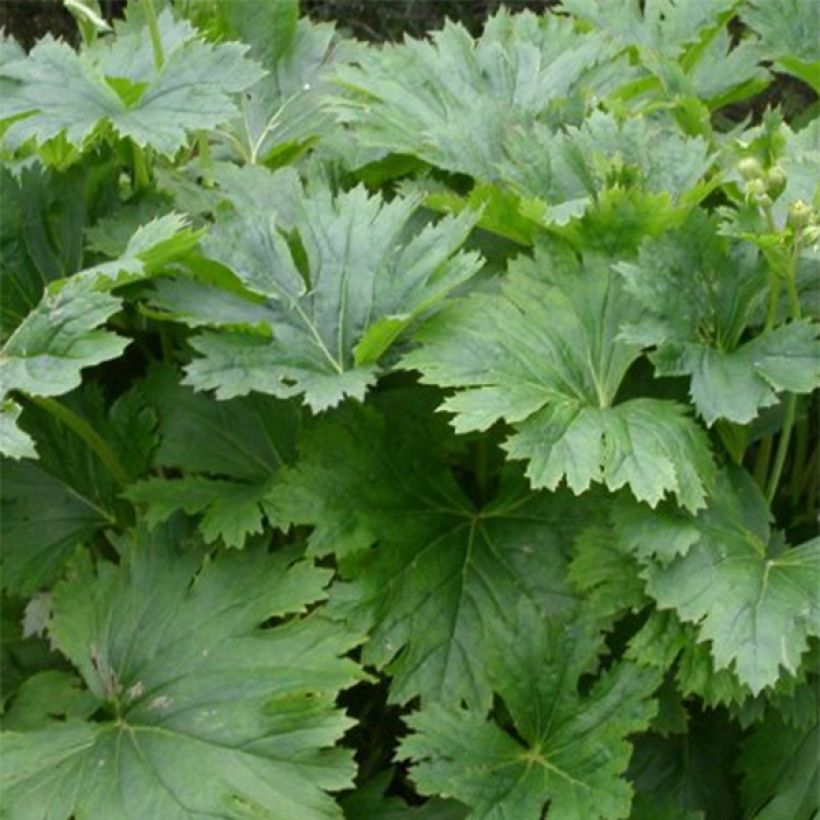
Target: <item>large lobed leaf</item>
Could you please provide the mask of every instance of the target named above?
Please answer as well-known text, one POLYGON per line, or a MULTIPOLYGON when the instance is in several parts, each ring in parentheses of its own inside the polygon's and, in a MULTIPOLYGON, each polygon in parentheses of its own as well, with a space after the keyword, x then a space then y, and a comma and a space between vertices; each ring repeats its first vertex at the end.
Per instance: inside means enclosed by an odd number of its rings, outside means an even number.
POLYGON ((356 665, 342 656, 358 639, 320 616, 291 617, 274 628, 260 628, 265 621, 300 612, 322 597, 330 575, 284 551, 272 556, 263 549, 204 560, 192 545, 177 545, 180 534, 168 529, 149 537, 143 531, 125 546, 120 567, 101 561, 94 570, 87 556, 81 556, 68 578, 55 586, 49 631, 54 644, 75 665, 104 717, 94 721, 43 721, 37 730, 3 733, 2 803, 12 817, 39 817, 45 805, 50 818, 154 816, 179 820, 217 814, 235 819, 275 807, 280 818, 341 818, 340 810, 325 792, 349 787, 353 770, 351 753, 331 747, 351 723, 334 705, 336 693, 361 677, 356 665))
POLYGON ((459 390, 444 402, 441 409, 454 413, 457 431, 483 430, 503 418, 515 430, 504 446, 511 457, 528 461, 527 474, 533 486, 554 489, 564 477, 576 494, 585 491, 592 482, 602 482, 613 491, 627 484, 636 497, 654 505, 669 491, 683 506, 695 510, 702 506, 713 468, 706 438, 678 403, 652 398, 635 398, 619 402, 615 399, 626 372, 640 354, 639 346, 619 338, 620 327, 642 315, 640 306, 624 289, 607 258, 588 255, 582 265, 566 251, 552 251, 542 245, 533 257, 514 260, 498 294, 476 294, 447 308, 425 325, 416 336, 423 346, 404 357, 404 365, 420 370, 425 381, 459 390))
POLYGON ((226 399, 256 391, 284 398, 301 395, 315 413, 335 405, 348 395, 361 400, 380 372, 379 361, 401 333, 418 317, 435 307, 454 288, 475 274, 482 264, 478 254, 458 252, 478 217, 471 212, 438 221, 411 235, 410 228, 419 204, 418 198, 396 198, 390 202, 368 194, 362 186, 334 197, 327 188, 303 191, 286 171, 275 177, 293 191, 293 200, 276 195, 285 219, 276 219, 262 207, 243 207, 225 214, 204 245, 206 254, 232 270, 245 289, 247 298, 197 298, 214 292, 190 282, 178 282, 173 291, 159 291, 157 303, 192 326, 209 325, 225 329, 206 331, 191 341, 200 355, 187 368, 186 383, 199 390, 215 389, 219 398, 226 399))
POLYGON ((231 95, 253 84, 262 75, 258 66, 244 57, 249 47, 236 43, 206 44, 188 24, 175 23, 168 8, 160 15, 165 53, 161 69, 148 62, 150 38, 144 24, 132 21, 126 36, 119 37, 109 46, 78 53, 65 43, 48 37, 40 41, 26 57, 4 63, 0 69, 0 80, 5 91, 0 102, 0 121, 11 121, 3 137, 12 147, 32 138, 41 144, 63 133, 70 144, 81 146, 101 124, 109 124, 117 133, 172 157, 186 142, 188 132, 216 126, 238 113, 231 95))
POLYGON ((462 699, 477 708, 488 708, 492 692, 483 658, 489 629, 523 598, 547 617, 554 618, 574 602, 566 579, 563 551, 588 509, 567 506, 568 496, 532 492, 518 476, 510 477, 496 496, 477 506, 458 487, 446 463, 452 437, 441 422, 429 422, 430 402, 413 401, 407 393, 394 398, 385 415, 349 408, 332 420, 322 417, 305 433, 297 466, 282 473, 270 496, 271 517, 281 523, 314 524, 308 549, 321 555, 333 550, 346 583, 337 588, 331 604, 334 612, 354 626, 369 629, 370 639, 363 649, 363 660, 391 673, 390 701, 404 703, 419 694, 424 702, 459 703, 462 699))
POLYGON ((602 640, 583 618, 564 624, 547 625, 532 608, 520 606, 511 629, 502 631, 493 651, 487 657, 493 687, 504 703, 515 731, 515 735, 479 710, 430 705, 406 720, 413 731, 400 745, 400 754, 412 762, 411 775, 422 793, 453 797, 470 806, 474 816, 494 820, 511 817, 521 820, 539 820, 548 806, 549 816, 560 820, 589 820, 593 818, 627 818, 633 790, 622 776, 632 751, 626 736, 646 728, 657 707, 649 698, 659 682, 657 674, 624 661, 614 665, 586 692, 579 691, 579 678, 594 670, 602 640))
POLYGON ((788 549, 770 528, 768 507, 756 484, 746 472, 737 469, 720 474, 708 507, 694 519, 667 519, 665 529, 654 530, 648 508, 621 523, 623 536, 629 543, 661 552, 676 528, 684 536, 682 554, 664 562, 648 561, 644 572, 648 591, 662 609, 674 609, 683 620, 697 624, 699 641, 709 642, 717 669, 731 667, 742 682, 755 694, 779 681, 781 667, 793 675, 797 673, 809 636, 820 636, 820 608, 815 591, 820 583, 820 538, 788 549))

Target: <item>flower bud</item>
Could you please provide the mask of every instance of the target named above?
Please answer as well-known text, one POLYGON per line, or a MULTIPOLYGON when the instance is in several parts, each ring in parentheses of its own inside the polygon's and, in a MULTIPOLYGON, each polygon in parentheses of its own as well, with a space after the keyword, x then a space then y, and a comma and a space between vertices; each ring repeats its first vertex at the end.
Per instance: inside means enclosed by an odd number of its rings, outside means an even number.
POLYGON ((807 203, 802 200, 795 200, 789 208, 787 222, 788 226, 796 230, 800 230, 810 225, 812 221, 813 213, 813 209, 807 203))
POLYGON ((742 177, 746 180, 761 179, 764 174, 764 170, 760 162, 755 157, 744 157, 738 164, 738 171, 742 177))
POLYGON ((768 208, 772 206, 773 202, 772 198, 768 194, 764 194, 754 197, 754 198, 757 205, 762 208, 768 208))
POLYGON ((766 183, 762 178, 756 178, 748 181, 745 186, 746 194, 751 198, 759 197, 767 194, 768 190, 766 183))
POLYGON ((786 174, 780 166, 774 166, 767 171, 766 176, 767 185, 769 194, 776 198, 784 190, 787 181, 786 174))
POLYGON ((807 245, 813 245, 820 240, 820 225, 812 225, 803 229, 801 236, 803 243, 807 245))

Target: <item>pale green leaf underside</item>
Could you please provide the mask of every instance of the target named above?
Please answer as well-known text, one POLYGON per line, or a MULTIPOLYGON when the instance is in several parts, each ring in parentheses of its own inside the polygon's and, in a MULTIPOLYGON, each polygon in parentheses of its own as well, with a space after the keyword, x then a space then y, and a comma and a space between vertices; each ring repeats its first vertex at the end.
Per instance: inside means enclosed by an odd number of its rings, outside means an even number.
POLYGON ((594 91, 596 67, 611 60, 612 52, 599 35, 584 35, 576 31, 571 21, 554 15, 510 14, 503 10, 488 21, 481 36, 475 41, 462 26, 448 23, 428 41, 407 39, 404 43, 366 52, 357 60, 358 66, 341 66, 338 72, 339 82, 352 93, 335 101, 345 119, 354 124, 358 138, 370 145, 420 157, 434 165, 487 180, 498 178, 497 164, 506 130, 516 123, 527 123, 554 102, 585 90, 594 91))
POLYGON ((191 325, 229 326, 223 331, 208 330, 191 341, 200 355, 188 367, 185 382, 200 390, 214 388, 221 399, 256 391, 284 398, 301 395, 315 413, 335 405, 348 395, 361 400, 378 375, 377 361, 400 333, 419 315, 436 306, 455 287, 476 273, 481 263, 476 254, 458 252, 478 217, 471 213, 444 219, 410 236, 407 228, 419 204, 418 199, 397 198, 388 203, 360 187, 332 198, 329 192, 304 193, 297 188, 292 217, 306 258, 304 273, 292 246, 281 231, 283 227, 265 208, 243 207, 224 217, 205 243, 205 253, 231 269, 258 302, 232 300, 229 311, 215 299, 196 304, 196 285, 158 292, 161 305, 191 325))
MULTIPOLYGON (((7 63, 0 68, 0 77, 5 91, 0 107, 0 120, 16 118, 3 137, 13 146, 33 137, 40 144, 62 133, 74 145, 81 145, 101 123, 108 123, 121 135, 171 156, 186 143, 188 131, 213 127, 231 118, 238 111, 230 96, 260 79, 260 68, 243 57, 248 47, 235 43, 211 45, 197 39, 187 39, 166 55, 163 67, 155 76, 138 81, 122 76, 120 66, 98 59, 99 51, 80 55, 64 42, 46 38, 36 45, 27 57, 7 63), (110 79, 119 81, 120 95, 110 79)), ((142 31, 142 38, 148 39, 147 29, 142 31)))

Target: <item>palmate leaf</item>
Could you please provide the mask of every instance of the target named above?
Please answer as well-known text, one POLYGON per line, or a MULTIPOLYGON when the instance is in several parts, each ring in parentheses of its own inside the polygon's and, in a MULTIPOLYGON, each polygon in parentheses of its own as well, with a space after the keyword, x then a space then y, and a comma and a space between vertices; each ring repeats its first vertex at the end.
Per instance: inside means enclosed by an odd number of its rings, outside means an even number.
POLYGON ((766 86, 771 78, 759 64, 763 55, 756 38, 748 38, 737 43, 724 26, 741 0, 626 0, 620 3, 609 3, 604 0, 564 0, 562 5, 575 16, 615 41, 633 50, 639 55, 638 72, 654 76, 655 83, 648 83, 644 77, 641 83, 627 87, 626 99, 636 96, 642 102, 659 95, 677 102, 687 99, 697 107, 705 103, 712 109, 752 95, 766 86))
POLYGON ((251 163, 269 161, 280 153, 336 131, 335 118, 324 103, 325 97, 332 91, 331 78, 335 67, 353 52, 353 45, 336 34, 333 26, 326 23, 313 23, 307 18, 298 19, 299 4, 294 0, 276 0, 254 1, 220 0, 217 7, 221 32, 251 45, 250 54, 268 73, 245 92, 241 101, 242 116, 220 128, 220 133, 244 160, 251 163))
POLYGON ((709 426, 722 417, 741 424, 751 421, 761 408, 777 404, 777 391, 808 393, 820 385, 820 335, 816 324, 805 320, 782 325, 744 342, 741 338, 748 327, 756 324, 761 305, 768 294, 768 277, 764 264, 749 247, 732 242, 716 234, 716 222, 697 211, 679 231, 645 242, 635 263, 620 263, 616 269, 623 275, 626 287, 645 308, 644 316, 624 327, 623 335, 627 340, 656 348, 651 357, 659 376, 691 376, 691 395, 697 409, 709 426))
POLYGON ((624 661, 614 664, 584 695, 579 691, 578 678, 594 670, 603 642, 583 617, 565 624, 547 624, 532 608, 521 606, 513 628, 503 632, 488 660, 494 690, 504 703, 516 732, 515 737, 480 710, 430 705, 406 719, 413 732, 400 743, 400 755, 412 761, 411 776, 422 793, 455 798, 472 808, 472 816, 495 820, 512 817, 518 820, 536 820, 544 816, 545 805, 554 820, 590 820, 594 818, 625 818, 629 815, 632 787, 623 777, 632 750, 625 737, 646 728, 657 707, 649 698, 659 683, 658 674, 624 661))
POLYGON ((152 463, 160 474, 131 485, 125 494, 132 502, 146 504, 145 519, 150 525, 165 521, 175 512, 183 510, 189 514, 202 514, 200 530, 207 543, 220 539, 228 546, 242 547, 248 535, 261 531, 264 519, 263 502, 279 469, 294 459, 296 438, 300 420, 299 410, 294 404, 259 395, 223 402, 181 386, 175 371, 163 370, 151 374, 144 388, 159 413, 160 442, 152 463), (161 472, 180 472, 180 478, 166 478, 161 472))
MULTIPOLYGON (((779 681, 781 667, 793 675, 797 673, 809 636, 820 636, 820 605, 815 594, 820 580, 820 538, 786 549, 770 531, 768 508, 758 488, 749 475, 739 469, 720 474, 710 504, 693 522, 700 534, 684 554, 666 563, 648 562, 644 571, 648 591, 662 609, 674 609, 682 620, 697 624, 699 641, 709 642, 716 669, 732 668, 739 680, 755 694, 779 681)), ((632 542, 653 538, 647 521, 640 536, 632 537, 632 542)), ((681 521, 681 527, 691 528, 692 522, 681 521)), ((647 508, 643 518, 653 515, 647 508)))
POLYGON ((498 166, 504 179, 523 200, 520 208, 523 214, 542 224, 560 228, 575 220, 583 219, 581 225, 563 229, 570 236, 580 233, 578 240, 587 247, 596 246, 614 249, 634 246, 647 234, 652 235, 675 223, 711 189, 705 179, 713 162, 707 143, 699 138, 686 138, 677 131, 650 123, 644 118, 631 118, 621 122, 611 115, 596 110, 578 127, 569 127, 556 133, 539 124, 509 132, 504 144, 504 155, 498 166))
POLYGON ((186 143, 188 131, 211 128, 232 118, 238 111, 230 96, 252 85, 262 74, 258 66, 244 57, 249 48, 236 43, 208 44, 196 37, 193 28, 184 25, 181 37, 168 9, 161 14, 162 29, 175 31, 165 42, 173 46, 166 52, 163 67, 157 71, 145 61, 145 51, 150 41, 147 28, 116 42, 109 50, 93 49, 79 54, 66 44, 48 37, 38 43, 25 58, 5 63, 0 70, 0 80, 5 90, 0 105, 0 121, 13 119, 4 134, 4 141, 13 146, 32 138, 41 144, 63 133, 69 143, 80 147, 102 123, 107 123, 122 136, 132 138, 138 145, 151 147, 170 157, 186 143))
POLYGON ((177 546, 178 533, 168 530, 149 536, 140 532, 124 548, 120 566, 102 562, 93 570, 86 556, 54 590, 49 632, 58 649, 76 666, 105 717, 93 722, 66 720, 35 731, 3 733, 2 799, 5 811, 15 817, 40 816, 45 805, 51 818, 157 816, 171 820, 216 815, 238 819, 253 814, 286 818, 341 818, 341 811, 325 792, 350 787, 353 768, 351 752, 330 748, 351 723, 334 705, 337 692, 362 677, 356 666, 342 656, 358 639, 315 613, 308 617, 290 617, 274 628, 259 628, 267 619, 300 613, 322 597, 330 574, 296 558, 292 552, 247 551, 204 561, 196 550, 177 546))
POLYGON ((761 37, 763 51, 767 58, 774 60, 778 68, 808 83, 816 92, 820 93, 820 7, 812 0, 746 0, 741 8, 742 20, 761 37))
POLYGON ((407 39, 400 45, 387 45, 356 57, 358 65, 340 66, 338 80, 351 94, 335 101, 345 120, 354 124, 358 138, 369 145, 415 156, 439 167, 490 181, 499 177, 496 166, 506 129, 517 123, 526 123, 569 96, 596 92, 606 78, 596 78, 596 69, 612 60, 613 50, 606 47, 603 36, 579 34, 571 20, 554 15, 512 14, 502 10, 487 21, 480 39, 474 40, 462 26, 448 22, 441 31, 433 32, 430 42, 407 39))
POLYGON ((637 0, 629 0, 616 4, 608 3, 604 0, 562 0, 562 6, 577 17, 629 45, 644 47, 669 56, 676 56, 687 46, 697 42, 705 30, 715 27, 723 16, 738 4, 738 0, 652 0, 642 3, 637 0))
POLYGON ((16 457, 31 452, 20 434, 13 431, 18 410, 16 404, 7 398, 13 390, 33 396, 59 396, 80 385, 82 369, 120 356, 129 340, 103 328, 105 322, 121 309, 121 300, 107 292, 111 288, 152 274, 189 250, 199 237, 185 227, 184 219, 175 214, 169 214, 142 227, 135 233, 122 257, 81 271, 70 278, 53 282, 46 288, 40 301, 16 328, 0 349, 0 413, 8 449, 0 450, 5 455, 16 457))
POLYGON ((417 317, 435 307, 451 290, 475 274, 482 264, 477 253, 458 253, 478 217, 469 212, 428 225, 411 236, 410 227, 420 199, 399 197, 387 203, 379 196, 369 196, 361 186, 335 197, 326 189, 303 193, 297 186, 298 201, 292 203, 293 227, 299 246, 282 233, 283 226, 260 208, 241 208, 225 214, 204 245, 205 254, 231 269, 249 294, 249 299, 197 299, 197 285, 180 282, 173 296, 183 301, 177 310, 174 299, 160 293, 158 304, 191 325, 230 326, 222 331, 209 330, 194 338, 190 344, 202 355, 187 366, 185 383, 199 390, 214 389, 221 400, 255 391, 285 398, 301 395, 315 413, 335 405, 348 395, 361 400, 380 372, 379 361, 395 340, 417 317))
POLYGON ((640 354, 638 346, 618 338, 619 327, 641 316, 640 306, 624 290, 608 259, 590 254, 581 265, 568 251, 540 246, 533 259, 522 257, 513 262, 498 294, 477 294, 452 304, 427 323, 416 336, 423 346, 404 357, 403 365, 421 371, 424 381, 459 390, 442 404, 441 409, 455 414, 454 425, 457 431, 484 430, 501 418, 513 425, 513 433, 504 446, 511 457, 528 461, 527 474, 533 487, 555 488, 563 478, 576 494, 585 491, 592 482, 601 482, 614 491, 627 484, 636 497, 654 505, 669 491, 682 505, 693 510, 702 506, 713 469, 706 438, 679 404, 665 400, 641 397, 613 403, 626 372, 640 354))
POLYGON ((382 417, 370 409, 350 407, 330 418, 322 417, 305 433, 296 467, 286 470, 270 495, 271 518, 280 523, 314 524, 308 550, 321 555, 334 551, 346 583, 333 592, 333 613, 371 634, 362 654, 364 662, 386 670, 392 677, 389 699, 400 704, 419 694, 424 702, 459 703, 462 699, 479 710, 488 708, 492 696, 483 654, 489 628, 524 598, 549 618, 566 609, 574 600, 565 578, 564 550, 590 510, 567 495, 534 494, 518 476, 510 476, 494 498, 479 507, 471 502, 455 482, 447 465, 454 438, 441 420, 427 421, 432 413, 432 402, 411 396, 400 391, 382 417))

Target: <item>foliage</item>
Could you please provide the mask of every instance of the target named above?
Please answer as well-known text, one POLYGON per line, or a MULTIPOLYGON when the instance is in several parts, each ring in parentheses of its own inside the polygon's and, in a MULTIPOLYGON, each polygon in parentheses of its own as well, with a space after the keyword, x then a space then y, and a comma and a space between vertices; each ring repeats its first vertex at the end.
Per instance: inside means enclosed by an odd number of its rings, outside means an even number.
POLYGON ((819 86, 820 17, 812 0, 568 0, 541 13, 497 11, 478 34, 452 21, 424 38, 377 46, 301 16, 295 0, 130 0, 123 19, 109 23, 95 0, 70 0, 79 46, 46 37, 26 52, 8 35, 0 38, 0 277, 0 451, 2 455, 2 816, 16 818, 340 818, 378 820, 687 818, 809 820, 819 812, 817 759, 820 652, 817 389, 820 384, 820 130, 816 102, 789 116, 764 102, 777 74, 787 74, 808 101, 819 86))

